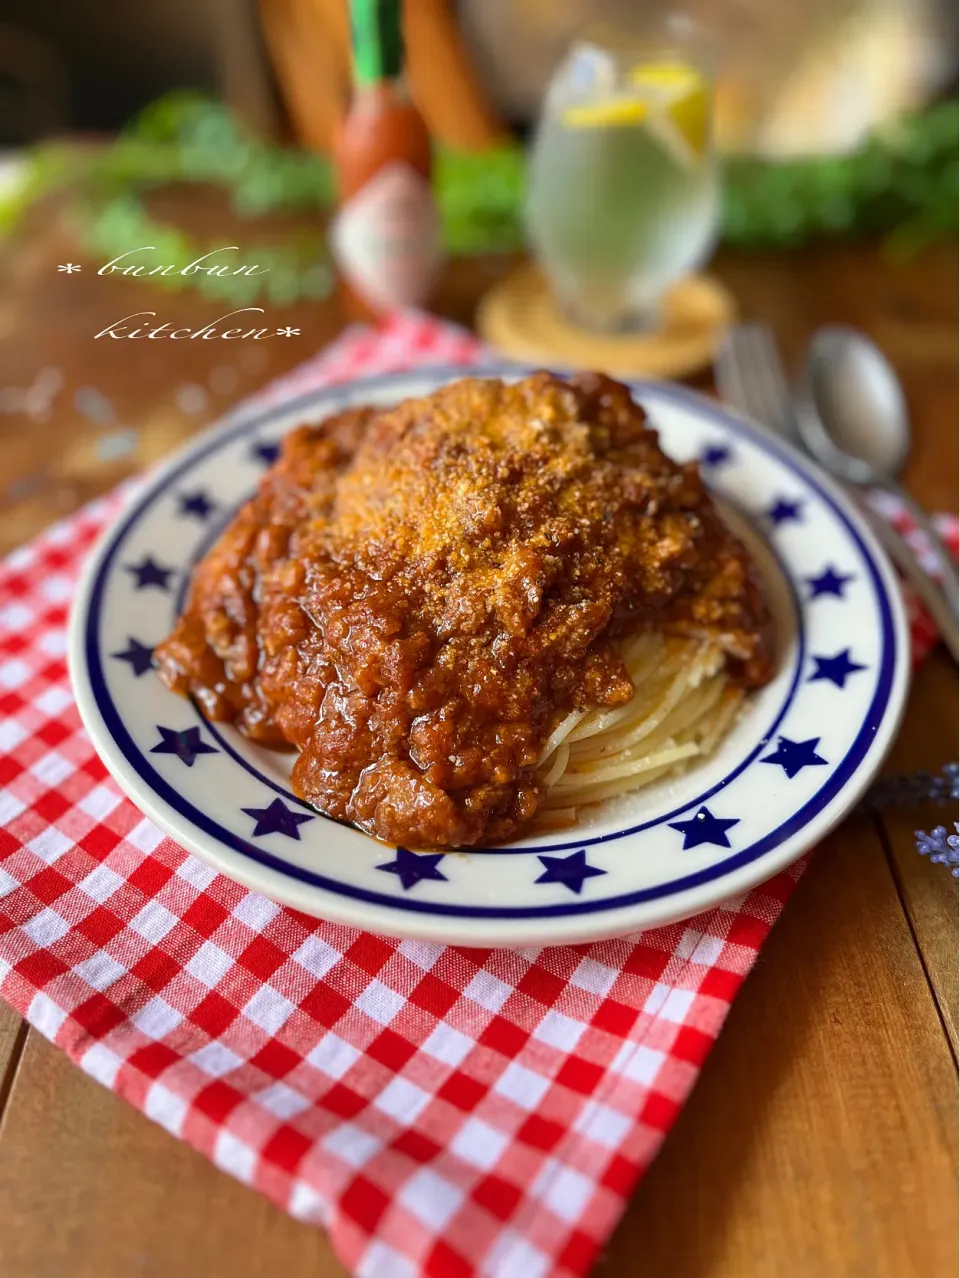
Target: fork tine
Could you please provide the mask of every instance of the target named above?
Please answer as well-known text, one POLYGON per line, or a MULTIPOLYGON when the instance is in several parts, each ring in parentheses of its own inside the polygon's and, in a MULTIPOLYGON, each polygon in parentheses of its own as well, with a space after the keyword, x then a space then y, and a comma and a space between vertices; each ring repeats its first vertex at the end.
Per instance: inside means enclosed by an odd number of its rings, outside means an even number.
POLYGON ((743 413, 747 414, 747 398, 743 381, 741 357, 739 349, 739 325, 728 329, 724 335, 715 358, 715 376, 721 400, 729 404, 743 413))
POLYGON ((762 324, 745 324, 731 327, 726 333, 716 359, 716 378, 722 398, 772 432, 789 437, 794 435, 791 393, 772 334, 767 326, 762 324))
MULTIPOLYGON (((755 402, 762 407, 764 424, 775 430, 779 430, 782 419, 782 401, 786 393, 782 377, 778 376, 775 366, 771 366, 771 343, 768 335, 760 326, 753 326, 746 336, 749 355, 748 369, 751 384, 755 391, 755 402)), ((772 359, 776 362, 777 356, 774 350, 772 359)))
POLYGON ((758 325, 755 333, 756 357, 755 367, 758 377, 762 378, 768 402, 768 419, 779 434, 789 435, 793 433, 793 416, 791 391, 785 375, 779 353, 769 327, 758 325))
POLYGON ((717 378, 721 396, 745 414, 764 425, 768 425, 766 401, 762 386, 755 372, 755 353, 752 325, 741 325, 731 328, 726 334, 718 359, 717 378))

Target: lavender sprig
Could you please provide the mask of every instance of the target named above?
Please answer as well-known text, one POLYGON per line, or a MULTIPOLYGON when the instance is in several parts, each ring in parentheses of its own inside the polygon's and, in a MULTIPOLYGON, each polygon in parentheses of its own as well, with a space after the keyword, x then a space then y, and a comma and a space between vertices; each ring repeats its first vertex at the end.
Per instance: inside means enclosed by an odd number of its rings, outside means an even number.
POLYGON ((939 774, 935 775, 926 770, 881 779, 870 789, 860 805, 862 811, 871 812, 894 806, 908 807, 930 802, 946 806, 960 798, 960 768, 956 762, 944 765, 939 774))
POLYGON ((915 832, 917 850, 922 855, 929 856, 931 863, 949 866, 954 878, 960 878, 960 823, 954 822, 955 833, 949 834, 944 826, 937 826, 929 834, 922 831, 915 832))

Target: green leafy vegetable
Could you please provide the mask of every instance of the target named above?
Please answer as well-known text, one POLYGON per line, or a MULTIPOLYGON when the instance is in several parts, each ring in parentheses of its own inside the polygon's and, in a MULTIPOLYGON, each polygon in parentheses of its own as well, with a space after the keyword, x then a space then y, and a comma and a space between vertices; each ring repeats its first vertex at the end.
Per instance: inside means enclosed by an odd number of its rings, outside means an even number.
MULTIPOLYGON (((52 189, 75 190, 86 249, 106 260, 141 244, 155 245, 157 261, 187 263, 218 245, 201 242, 149 215, 143 199, 149 191, 173 183, 209 183, 227 190, 236 215, 249 221, 270 213, 317 213, 317 230, 243 245, 244 258, 271 267, 268 274, 257 276, 150 276, 161 288, 193 288, 242 306, 263 295, 276 303, 326 295, 333 279, 320 217, 335 201, 329 160, 302 150, 272 146, 250 137, 225 106, 198 93, 180 91, 166 95, 144 109, 109 147, 93 150, 52 143, 34 148, 24 173, 0 198, 0 233, 11 229, 30 205, 52 189)), ((724 162, 723 240, 743 248, 788 247, 822 237, 886 235, 892 251, 903 255, 934 239, 955 236, 958 224, 958 107, 954 101, 942 103, 879 131, 855 152, 844 156, 775 161, 738 157, 724 162)), ((524 150, 515 141, 477 155, 437 148, 435 182, 447 252, 464 255, 520 248, 523 243, 524 150)))

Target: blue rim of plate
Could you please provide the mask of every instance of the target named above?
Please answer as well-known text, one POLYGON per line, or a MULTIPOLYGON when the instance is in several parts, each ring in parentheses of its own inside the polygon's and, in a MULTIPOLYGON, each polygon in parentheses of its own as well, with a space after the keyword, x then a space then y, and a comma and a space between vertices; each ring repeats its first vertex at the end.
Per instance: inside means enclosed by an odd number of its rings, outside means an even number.
MULTIPOLYGON (((695 408, 704 419, 766 451, 816 493, 842 523, 862 559, 880 612, 881 653, 874 693, 855 740, 819 790, 787 820, 754 843, 704 869, 653 886, 600 899, 531 907, 455 905, 400 897, 342 882, 283 860, 226 829, 186 799, 160 775, 132 739, 109 692, 101 658, 100 625, 105 584, 117 554, 129 533, 183 474, 216 450, 279 419, 324 408, 368 388, 419 380, 472 376, 523 375, 524 369, 508 365, 425 367, 338 384, 230 421, 190 448, 181 461, 166 468, 135 500, 98 549, 95 573, 85 592, 89 602, 82 623, 85 666, 93 698, 114 745, 130 767, 158 798, 207 836, 265 868, 324 891, 400 911, 458 917, 515 920, 602 913, 677 895, 720 880, 766 855, 801 830, 834 799, 854 775, 867 754, 888 711, 898 663, 905 656, 898 648, 898 630, 883 577, 873 553, 843 506, 819 480, 814 467, 799 463, 792 449, 695 392, 667 383, 630 380, 631 391, 695 408)), ((747 757, 706 792, 674 811, 627 829, 571 842, 502 850, 484 849, 484 854, 515 853, 541 854, 614 841, 655 826, 693 808, 726 785, 749 765, 770 738, 767 733, 747 757)), ((802 667, 798 667, 771 733, 794 700, 802 667)), ((258 777, 276 791, 289 793, 257 772, 258 777)), ((237 760, 236 752, 226 745, 227 753, 237 760)))

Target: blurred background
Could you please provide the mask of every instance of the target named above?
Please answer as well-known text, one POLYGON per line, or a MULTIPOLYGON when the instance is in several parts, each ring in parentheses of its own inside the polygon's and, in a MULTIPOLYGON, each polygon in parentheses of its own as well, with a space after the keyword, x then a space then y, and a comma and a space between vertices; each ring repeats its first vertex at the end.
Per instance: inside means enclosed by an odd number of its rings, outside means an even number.
MULTIPOLYGON (((65 130, 115 131, 147 103, 169 89, 188 87, 220 93, 264 129, 282 126, 276 103, 284 102, 296 122, 306 97, 346 100, 346 20, 335 0, 80 0, 2 0, 0 10, 0 143, 10 147, 65 130)), ((719 48, 718 138, 725 151, 759 150, 770 154, 838 150, 855 145, 872 127, 948 88, 956 72, 956 6, 948 0, 692 0, 683 7, 714 30, 719 48)), ((664 6, 639 0, 457 0, 450 16, 445 5, 409 0, 408 21, 438 29, 454 17, 487 100, 507 124, 522 128, 534 120, 548 77, 570 41, 587 21, 624 28, 664 6)), ((311 125, 299 124, 307 137, 322 131, 323 113, 311 125)), ((436 77, 453 76, 455 64, 431 69, 436 77)))
MULTIPOLYGON (((165 453, 244 395, 313 354, 343 327, 325 233, 335 200, 329 146, 352 92, 346 0, 0 0, 0 552, 165 453), (152 310, 176 324, 200 324, 245 305, 263 305, 272 323, 296 329, 296 340, 239 344, 228 360, 215 343, 119 344, 92 340, 100 328, 136 310, 152 310), (270 270, 259 280, 194 277, 155 281, 98 277, 98 266, 139 245, 155 246, 153 261, 183 263, 224 243, 270 270)), ((713 121, 721 175, 715 267, 745 313, 779 313, 788 345, 811 317, 782 284, 788 273, 819 280, 818 315, 842 318, 853 297, 879 289, 865 264, 883 262, 898 325, 889 340, 943 353, 957 344, 953 304, 937 301, 919 329, 909 321, 917 297, 946 296, 938 247, 957 240, 957 5, 947 0, 690 0, 684 7, 710 31, 717 66, 713 121)), ((435 144, 434 182, 448 261, 430 306, 468 325, 483 294, 515 268, 527 249, 523 210, 531 136, 553 71, 583 28, 629 35, 667 8, 652 0, 404 0, 407 79, 435 144)))

